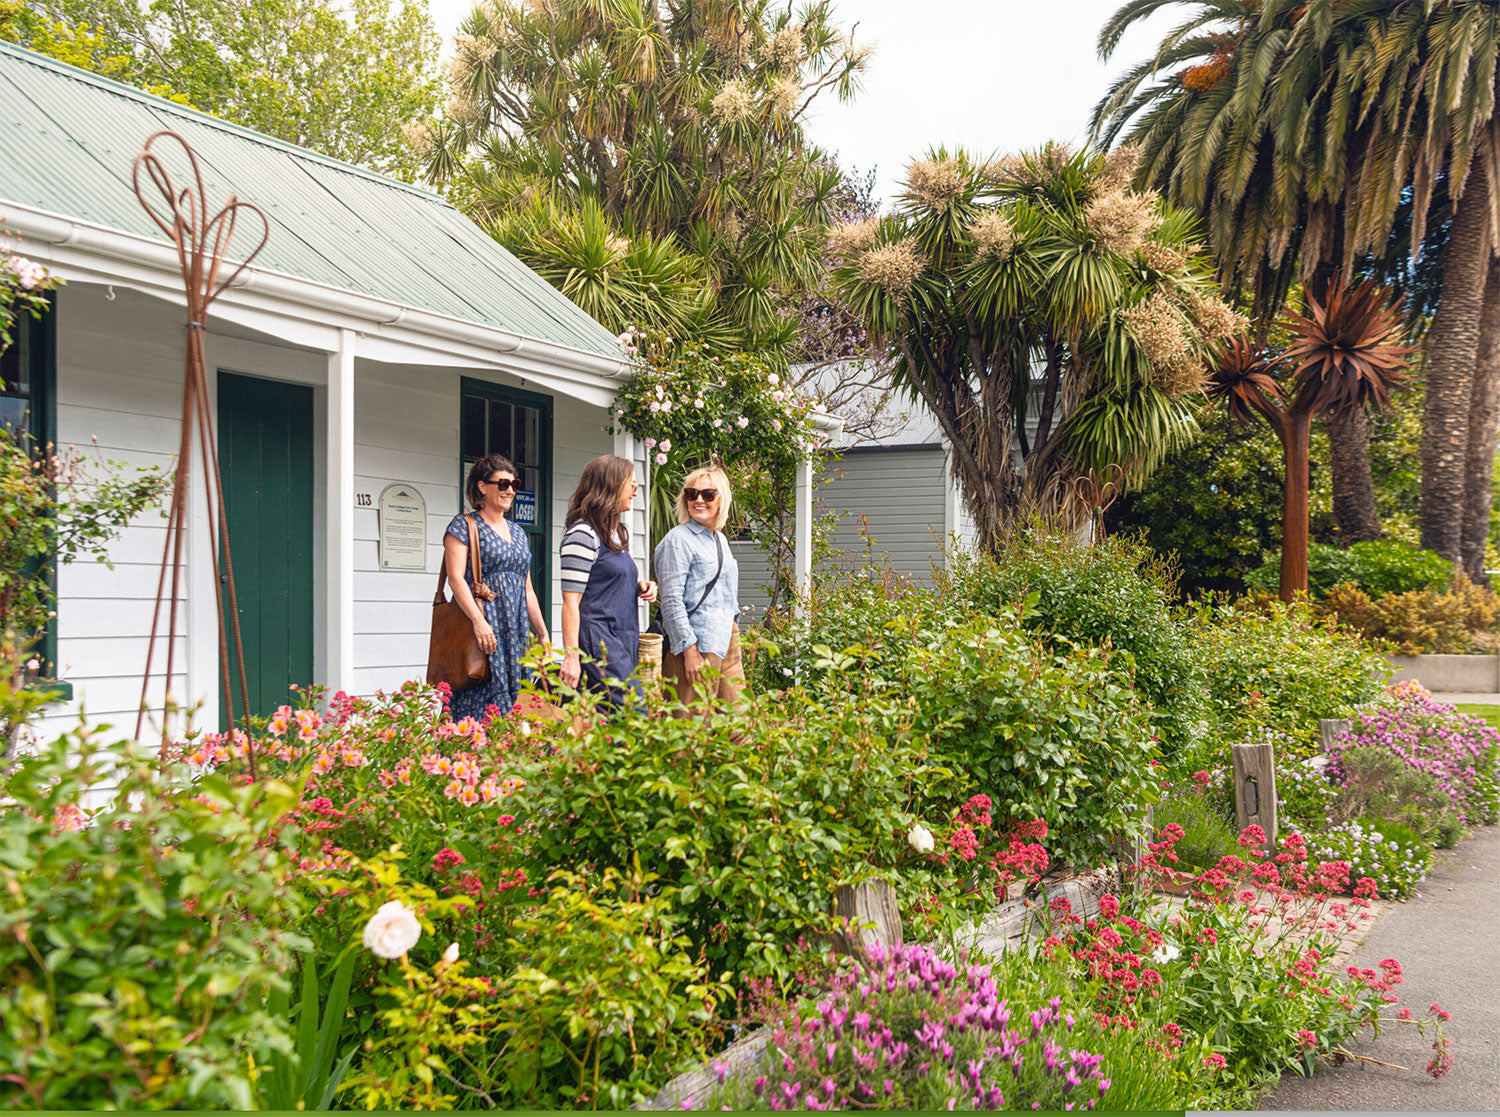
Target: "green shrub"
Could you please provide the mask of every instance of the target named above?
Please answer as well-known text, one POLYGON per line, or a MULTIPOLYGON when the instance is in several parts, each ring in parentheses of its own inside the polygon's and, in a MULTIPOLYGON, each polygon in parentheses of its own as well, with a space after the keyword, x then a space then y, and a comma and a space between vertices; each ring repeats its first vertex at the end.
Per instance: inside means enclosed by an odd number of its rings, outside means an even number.
MULTIPOLYGON (((914 648, 907 659, 904 687, 918 713, 917 728, 935 759, 961 774, 960 797, 979 792, 992 796, 998 817, 1046 820, 1053 848, 1074 865, 1094 865, 1107 855, 1112 843, 1134 831, 1143 821, 1145 806, 1157 796, 1149 765, 1156 751, 1146 711, 1111 661, 1116 652, 1088 647, 1057 655, 1037 648, 1011 623, 983 619, 951 628, 933 645, 914 648)), ((934 813, 950 811, 958 806, 957 798, 939 802, 934 813)))
POLYGON ((1410 829, 1414 835, 1431 842, 1453 839, 1462 831, 1462 819, 1451 796, 1432 773, 1409 765, 1402 757, 1378 743, 1342 749, 1338 761, 1342 780, 1333 809, 1334 816, 1341 821, 1359 818, 1368 818, 1410 829))
POLYGON ((348 1088, 361 1105, 369 1109, 452 1108, 458 1102, 489 1108, 624 1108, 651 1094, 685 1062, 703 1057, 703 1027, 725 991, 673 927, 670 901, 645 894, 653 879, 636 865, 628 877, 610 869, 587 878, 560 873, 543 901, 518 918, 510 946, 514 964, 486 977, 466 978, 467 962, 438 961, 428 973, 402 960, 379 991, 381 1036, 348 1088))
POLYGON ((1222 857, 1241 853, 1232 824, 1201 791, 1195 788, 1174 786, 1172 791, 1156 804, 1153 813, 1153 825, 1158 831, 1173 823, 1182 828, 1183 836, 1176 842, 1175 851, 1182 864, 1176 867, 1182 869, 1191 866, 1203 869, 1215 866, 1222 857))
POLYGON ((1376 699, 1390 670, 1386 659, 1356 636, 1315 618, 1305 604, 1286 605, 1272 600, 1262 608, 1247 600, 1201 604, 1196 613, 1194 651, 1206 675, 1212 726, 1220 741, 1245 740, 1265 727, 1288 737, 1288 750, 1309 756, 1317 739, 1319 718, 1349 717, 1355 705, 1376 699))
MULTIPOLYGON (((1372 598, 1423 590, 1446 591, 1453 573, 1453 565, 1435 552, 1392 540, 1376 540, 1356 543, 1348 547, 1314 543, 1308 547, 1308 591, 1314 597, 1320 597, 1338 584, 1354 584, 1372 598)), ((1246 576, 1246 588, 1273 593, 1279 588, 1280 557, 1266 563, 1246 576)))
POLYGON ((1140 696, 1151 705, 1150 715, 1167 755, 1188 746, 1204 732, 1206 690, 1187 626, 1175 615, 1172 604, 1177 594, 1177 569, 1135 539, 1116 536, 1094 545, 1081 545, 1070 536, 1035 528, 1010 540, 999 557, 956 555, 935 588, 940 603, 950 616, 962 621, 972 616, 1000 617, 1007 608, 1026 602, 1023 625, 1062 652, 1079 645, 1110 646, 1126 654, 1115 661, 1127 669, 1140 696))
POLYGON ((1298 759, 1292 754, 1278 751, 1276 758, 1276 774, 1279 824, 1283 831, 1295 830, 1305 834, 1319 832, 1328 828, 1331 810, 1338 797, 1338 790, 1329 780, 1324 771, 1298 759))
POLYGON ((779 690, 798 684, 829 699, 860 691, 888 689, 910 649, 936 626, 938 611, 933 591, 892 570, 887 562, 862 561, 853 565, 833 564, 814 571, 813 590, 804 603, 806 614, 802 621, 784 615, 769 619, 764 630, 773 647, 759 649, 754 656, 753 682, 757 690, 779 690), (837 667, 818 647, 837 650, 842 656, 837 667))
POLYGON ((1374 600, 1360 588, 1349 584, 1335 585, 1315 607, 1320 614, 1335 617, 1341 625, 1357 630, 1372 640, 1391 642, 1401 654, 1490 652, 1494 649, 1496 623, 1500 618, 1500 595, 1459 575, 1448 590, 1430 589, 1394 593, 1374 600))
POLYGON ((786 978, 791 968, 783 949, 803 936, 829 927, 829 903, 836 887, 880 870, 900 884, 899 864, 915 857, 904 836, 913 822, 909 804, 929 776, 920 757, 908 743, 911 711, 874 698, 859 702, 817 702, 794 692, 779 705, 759 696, 705 725, 697 720, 626 710, 608 722, 589 723, 578 737, 556 736, 557 752, 534 766, 506 809, 531 820, 530 841, 537 864, 583 873, 615 868, 626 872, 637 860, 651 870, 678 923, 714 969, 786 978))
POLYGON ((0 967, 0 1106, 7 1109, 162 1108, 251 1108, 251 1055, 292 1051, 287 1022, 264 1011, 268 992, 284 988, 300 905, 278 837, 283 817, 297 802, 294 788, 275 781, 244 786, 212 775, 183 791, 178 770, 161 773, 127 744, 107 751, 116 785, 106 808, 85 816, 79 799, 107 776, 99 760, 99 745, 85 737, 66 736, 15 762, 0 788, 0 967))

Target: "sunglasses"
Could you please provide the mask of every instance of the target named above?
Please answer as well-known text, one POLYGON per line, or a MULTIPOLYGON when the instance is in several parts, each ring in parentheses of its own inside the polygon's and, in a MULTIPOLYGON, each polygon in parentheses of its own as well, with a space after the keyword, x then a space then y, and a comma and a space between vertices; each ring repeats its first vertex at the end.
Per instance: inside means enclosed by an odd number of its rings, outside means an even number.
POLYGON ((495 486, 499 491, 503 492, 509 490, 518 491, 518 481, 512 478, 502 478, 485 481, 485 483, 495 486))
POLYGON ((700 499, 706 502, 712 503, 717 499, 718 493, 716 489, 712 488, 697 489, 690 487, 685 487, 684 491, 684 495, 687 501, 692 502, 700 499))

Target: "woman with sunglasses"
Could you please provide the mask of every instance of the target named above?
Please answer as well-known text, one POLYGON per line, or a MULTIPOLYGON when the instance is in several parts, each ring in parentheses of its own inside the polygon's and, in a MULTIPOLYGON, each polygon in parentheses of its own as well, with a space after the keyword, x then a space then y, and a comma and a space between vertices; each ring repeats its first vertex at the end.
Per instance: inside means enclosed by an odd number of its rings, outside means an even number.
POLYGON ((488 682, 454 694, 449 709, 453 719, 483 718, 491 706, 506 714, 515 705, 520 678, 519 659, 526 650, 527 623, 541 642, 548 642, 548 629, 530 579, 531 551, 524 531, 506 519, 518 489, 514 464, 499 454, 489 454, 472 464, 463 487, 472 512, 457 514, 449 524, 444 539, 444 560, 454 600, 473 624, 479 647, 490 658, 491 674, 488 682), (470 572, 468 519, 476 520, 481 582, 487 591, 476 596, 470 572))
POLYGON ((674 684, 679 702, 692 708, 713 697, 730 702, 737 701, 744 683, 738 627, 738 565, 723 534, 732 499, 726 474, 712 466, 689 473, 677 501, 678 524, 659 543, 654 554, 654 568, 659 576, 666 649, 663 658, 663 676, 674 684), (708 682, 701 674, 706 665, 718 671, 717 682, 708 682))
POLYGON ((637 485, 633 463, 616 455, 605 455, 587 462, 569 505, 561 547, 562 583, 562 633, 565 652, 560 679, 573 688, 585 677, 590 688, 604 693, 612 704, 623 705, 627 692, 637 685, 632 681, 639 655, 639 601, 655 602, 657 593, 656 583, 640 579, 638 566, 629 551, 629 529, 623 517, 633 506, 637 485), (580 652, 591 660, 583 665, 580 652))

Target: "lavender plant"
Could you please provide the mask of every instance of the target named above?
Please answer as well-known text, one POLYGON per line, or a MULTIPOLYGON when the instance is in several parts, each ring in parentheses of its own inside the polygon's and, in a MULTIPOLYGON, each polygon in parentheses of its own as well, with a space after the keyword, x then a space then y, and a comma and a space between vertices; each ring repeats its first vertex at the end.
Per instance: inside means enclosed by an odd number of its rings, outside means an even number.
POLYGON ((907 1110, 1094 1109, 1110 1088, 1101 1056, 1082 1048, 1072 1034, 1076 1021, 1056 996, 1031 1012, 1000 998, 989 964, 947 962, 926 946, 908 945, 888 951, 877 948, 835 977, 825 996, 807 1003, 776 1027, 762 1067, 742 1080, 726 1081, 728 1067, 718 1065, 721 1086, 707 1107, 752 1110, 903 1109, 907 1110))

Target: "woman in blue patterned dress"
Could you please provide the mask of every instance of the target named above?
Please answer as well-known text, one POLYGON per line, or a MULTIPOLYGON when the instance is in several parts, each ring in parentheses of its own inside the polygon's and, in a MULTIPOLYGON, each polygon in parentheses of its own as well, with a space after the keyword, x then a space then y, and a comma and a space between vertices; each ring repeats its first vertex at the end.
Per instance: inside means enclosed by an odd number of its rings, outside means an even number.
POLYGON ((482 581, 493 596, 484 601, 476 600, 470 575, 468 515, 461 513, 450 522, 444 541, 444 560, 454 599, 472 623, 481 650, 490 657, 491 676, 488 682, 454 694, 449 708, 453 719, 482 718, 491 705, 508 714, 516 701, 520 679, 519 658, 526 651, 527 622, 542 642, 548 642, 548 630, 530 578, 531 554, 525 532, 505 518, 514 500, 517 487, 515 465, 499 454, 490 454, 476 461, 467 475, 464 491, 476 522, 482 581))

